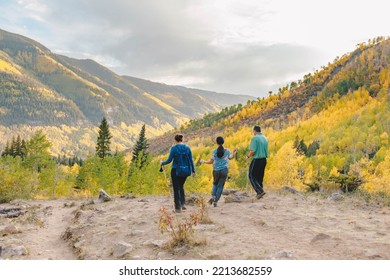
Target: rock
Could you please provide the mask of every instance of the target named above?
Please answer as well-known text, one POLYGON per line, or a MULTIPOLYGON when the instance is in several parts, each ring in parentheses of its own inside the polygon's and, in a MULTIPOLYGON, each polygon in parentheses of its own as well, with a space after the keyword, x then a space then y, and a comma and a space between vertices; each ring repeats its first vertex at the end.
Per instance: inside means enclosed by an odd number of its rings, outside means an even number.
POLYGON ((14 256, 18 256, 27 255, 28 253, 27 249, 23 246, 21 246, 9 245, 4 248, 2 254, 4 258, 12 257, 14 256))
POLYGON ((170 259, 171 257, 171 255, 169 253, 165 252, 161 252, 163 251, 159 252, 158 251, 157 257, 156 255, 157 260, 163 260, 170 259))
POLYGON ((85 244, 85 240, 81 240, 79 241, 75 243, 74 244, 73 246, 75 246, 73 247, 77 249, 80 248, 85 244))
POLYGON ((239 191, 240 190, 235 190, 225 189, 224 191, 223 189, 222 195, 226 195, 224 196, 228 195, 233 194, 239 191))
POLYGON ((343 196, 340 192, 336 192, 332 194, 328 197, 328 200, 332 200, 337 201, 344 199, 344 194, 343 196))
POLYGON ((90 199, 86 201, 81 204, 80 208, 82 209, 86 206, 95 204, 96 203, 92 200, 94 199, 90 199))
POLYGON ((284 191, 296 194, 300 192, 299 191, 292 187, 288 186, 284 186, 280 189, 283 191, 284 191))
POLYGON ((193 196, 186 198, 186 205, 188 205, 192 206, 198 204, 198 198, 194 196, 193 196))
POLYGON ((141 230, 134 230, 132 231, 131 231, 130 235, 133 236, 141 235, 141 236, 145 234, 145 231, 141 230))
POLYGON ((268 259, 274 260, 277 259, 289 259, 293 258, 293 252, 291 251, 281 251, 270 257, 268 259))
POLYGON ((380 255, 376 254, 374 255, 368 256, 369 261, 370 260, 372 260, 385 259, 380 255))
POLYGON ((134 199, 135 197, 136 196, 132 193, 130 193, 120 196, 120 198, 125 199, 134 199))
POLYGON ((0 217, 13 218, 15 218, 25 213, 26 211, 21 209, 21 208, 7 208, 5 209, 0 209, 0 217))
POLYGON ((159 248, 163 248, 166 242, 167 241, 161 240, 149 240, 143 243, 144 246, 154 246, 159 248))
POLYGON ((133 250, 133 246, 130 244, 123 242, 119 242, 115 244, 113 250, 113 256, 116 258, 121 258, 125 256, 127 254, 133 250))
POLYGON ((76 206, 76 203, 74 202, 70 202, 72 203, 64 203, 64 208, 70 208, 76 206))
POLYGON ((310 243, 315 243, 315 242, 331 238, 332 237, 328 235, 323 233, 320 233, 318 234, 312 239, 310 243))
POLYGON ((238 191, 234 193, 225 197, 224 199, 225 203, 239 203, 249 201, 249 196, 246 192, 240 191, 238 191))
POLYGON ((102 189, 100 189, 99 193, 99 197, 97 202, 100 203, 111 201, 113 199, 102 189))
POLYGON ((21 231, 20 230, 15 227, 17 226, 11 225, 6 227, 1 231, 1 235, 4 236, 14 234, 21 233, 21 231))

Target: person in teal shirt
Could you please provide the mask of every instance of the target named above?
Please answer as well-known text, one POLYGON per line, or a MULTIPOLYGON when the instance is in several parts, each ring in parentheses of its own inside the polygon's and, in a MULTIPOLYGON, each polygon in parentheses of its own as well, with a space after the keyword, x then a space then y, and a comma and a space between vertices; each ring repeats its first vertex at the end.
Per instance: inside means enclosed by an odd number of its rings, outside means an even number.
POLYGON ((208 203, 215 205, 213 206, 217 208, 217 204, 222 194, 224 186, 228 176, 228 171, 229 159, 233 159, 236 152, 238 148, 236 148, 231 152, 223 147, 224 141, 223 137, 219 136, 215 139, 218 146, 219 147, 212 152, 211 160, 207 161, 201 159, 200 162, 202 164, 213 164, 213 179, 212 196, 208 203))
POLYGON ((250 165, 249 170, 249 179, 257 195, 256 194, 257 199, 262 198, 265 194, 263 187, 263 181, 265 169, 267 163, 267 159, 269 155, 268 152, 268 141, 266 137, 262 134, 260 126, 256 125, 253 128, 253 133, 254 135, 251 141, 249 149, 250 151, 246 158, 247 160, 252 157, 253 158, 250 165))

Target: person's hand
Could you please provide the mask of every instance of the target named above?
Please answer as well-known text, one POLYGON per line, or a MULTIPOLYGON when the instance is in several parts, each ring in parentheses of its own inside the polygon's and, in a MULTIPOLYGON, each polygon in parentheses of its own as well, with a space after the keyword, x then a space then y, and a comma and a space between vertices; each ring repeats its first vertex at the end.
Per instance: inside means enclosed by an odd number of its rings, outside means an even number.
POLYGON ((192 173, 192 177, 196 177, 196 173, 192 173))
POLYGON ((248 154, 245 159, 247 162, 250 158, 249 156, 248 158, 248 154))
POLYGON ((200 159, 199 163, 200 161, 200 164, 204 164, 206 161, 204 159, 200 159))
POLYGON ((233 150, 233 153, 236 153, 238 149, 236 146, 233 150))

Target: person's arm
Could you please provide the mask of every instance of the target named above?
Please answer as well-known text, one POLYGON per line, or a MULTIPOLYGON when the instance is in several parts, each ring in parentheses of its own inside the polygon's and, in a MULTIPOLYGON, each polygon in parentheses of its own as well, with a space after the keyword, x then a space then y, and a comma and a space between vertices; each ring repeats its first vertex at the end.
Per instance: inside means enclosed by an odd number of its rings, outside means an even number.
POLYGON ((201 164, 213 164, 215 160, 215 155, 213 151, 211 158, 207 161, 202 159, 200 161, 201 164))
POLYGON ((235 155, 236 151, 237 153, 238 148, 236 148, 238 147, 234 148, 232 152, 229 156, 228 158, 231 159, 233 159, 235 155))
POLYGON ((247 156, 246 155, 246 160, 247 160, 253 156, 255 152, 256 146, 255 137, 253 137, 250 144, 249 149, 250 150, 247 156))
POLYGON ((256 151, 251 150, 250 151, 246 157, 246 160, 252 157, 255 152, 256 151))
POLYGON ((194 175, 196 174, 195 169, 194 163, 192 155, 192 152, 190 148, 189 149, 189 153, 190 163, 193 176, 194 175))
POLYGON ((212 157, 211 159, 207 161, 202 159, 200 161, 201 164, 213 164, 214 163, 214 159, 212 157))
POLYGON ((173 159, 173 156, 174 152, 173 154, 174 147, 172 147, 170 151, 170 153, 168 159, 165 161, 161 161, 161 165, 165 165, 171 163, 173 159))

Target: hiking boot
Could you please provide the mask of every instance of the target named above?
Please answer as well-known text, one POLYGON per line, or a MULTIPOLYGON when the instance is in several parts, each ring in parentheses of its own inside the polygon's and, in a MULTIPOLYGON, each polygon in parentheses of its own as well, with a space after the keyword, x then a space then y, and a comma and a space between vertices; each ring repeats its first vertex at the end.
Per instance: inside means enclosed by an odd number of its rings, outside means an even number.
POLYGON ((183 206, 182 204, 181 209, 182 210, 186 210, 187 209, 184 204, 183 206))
POLYGON ((214 202, 213 205, 215 207, 217 207, 217 202, 214 202))
POLYGON ((262 193, 258 193, 256 197, 257 199, 261 199, 266 193, 263 191, 262 193))
POLYGON ((214 197, 210 198, 210 200, 208 202, 211 206, 214 202, 214 197))
POLYGON ((175 209, 175 213, 181 213, 181 209, 175 209))

